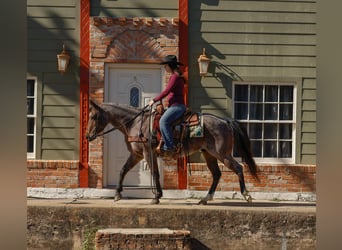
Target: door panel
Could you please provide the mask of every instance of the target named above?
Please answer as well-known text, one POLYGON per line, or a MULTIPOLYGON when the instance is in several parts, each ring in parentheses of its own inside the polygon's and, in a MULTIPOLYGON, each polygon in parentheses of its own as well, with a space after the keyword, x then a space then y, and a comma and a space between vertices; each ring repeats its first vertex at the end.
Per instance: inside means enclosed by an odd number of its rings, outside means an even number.
MULTIPOLYGON (((160 65, 136 64, 122 64, 120 65, 115 64, 111 65, 107 65, 105 75, 105 102, 109 102, 132 105, 137 103, 139 107, 144 107, 154 97, 161 91, 161 75, 162 73, 160 65), (132 88, 135 88, 135 91, 131 92, 132 88), (131 96, 131 94, 135 94, 138 93, 138 95, 131 96)), ((129 155, 123 136, 120 132, 116 131, 107 135, 104 140, 104 186, 113 186, 117 185, 119 178, 119 174, 121 169, 129 155)), ((125 177, 124 184, 126 186, 147 187, 151 185, 151 176, 150 172, 145 161, 143 160, 130 171, 125 177)))

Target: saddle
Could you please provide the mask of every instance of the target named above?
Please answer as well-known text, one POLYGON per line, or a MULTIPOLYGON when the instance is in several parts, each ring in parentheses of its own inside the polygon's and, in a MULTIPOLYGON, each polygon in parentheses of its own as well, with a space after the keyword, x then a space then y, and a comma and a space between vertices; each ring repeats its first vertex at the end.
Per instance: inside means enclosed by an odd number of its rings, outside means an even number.
MULTIPOLYGON (((192 112, 188 107, 183 115, 178 119, 172 123, 174 140, 176 146, 177 144, 177 148, 178 154, 182 145, 184 140, 188 138, 195 137, 203 137, 203 124, 202 115, 197 112, 192 112)), ((151 139, 152 139, 151 143, 157 146, 155 151, 159 152, 163 142, 162 139, 159 123, 159 121, 164 112, 164 107, 160 104, 156 106, 156 111, 152 115, 152 135, 151 139)), ((143 136, 128 136, 128 142, 140 142, 145 143, 149 140, 143 136)))
MULTIPOLYGON (((185 139, 193 137, 203 137, 203 123, 201 114, 197 112, 192 112, 188 107, 183 115, 178 119, 172 123, 173 131, 173 135, 175 143, 177 146, 177 152, 178 154, 185 139)), ((159 121, 163 113, 155 115, 153 123, 152 134, 155 139, 154 143, 158 144, 156 151, 159 152, 163 142, 162 141, 161 133, 159 125, 159 121)))

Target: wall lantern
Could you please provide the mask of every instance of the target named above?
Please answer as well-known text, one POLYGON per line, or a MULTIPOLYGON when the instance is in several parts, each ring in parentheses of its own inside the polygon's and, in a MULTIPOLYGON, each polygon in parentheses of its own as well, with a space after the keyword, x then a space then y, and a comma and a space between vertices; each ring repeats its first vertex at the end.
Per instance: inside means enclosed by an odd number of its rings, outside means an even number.
POLYGON ((63 48, 62 53, 57 55, 58 63, 58 71, 62 74, 66 72, 67 70, 70 58, 70 57, 66 50, 65 51, 65 46, 63 43, 63 48))
POLYGON ((210 60, 205 54, 205 48, 203 48, 203 54, 199 56, 198 61, 199 67, 199 71, 201 76, 205 76, 208 72, 208 68, 210 60))

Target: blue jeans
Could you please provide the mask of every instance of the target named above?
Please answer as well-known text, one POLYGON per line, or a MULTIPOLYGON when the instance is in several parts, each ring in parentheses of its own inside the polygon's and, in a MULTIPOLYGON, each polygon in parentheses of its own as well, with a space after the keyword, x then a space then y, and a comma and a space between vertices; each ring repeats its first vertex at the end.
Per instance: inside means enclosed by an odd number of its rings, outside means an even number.
POLYGON ((180 105, 176 105, 169 107, 168 107, 160 119, 159 123, 162 136, 164 143, 163 149, 166 150, 170 150, 174 148, 173 137, 173 133, 171 125, 172 123, 183 115, 186 110, 186 106, 182 104, 178 104, 180 105))

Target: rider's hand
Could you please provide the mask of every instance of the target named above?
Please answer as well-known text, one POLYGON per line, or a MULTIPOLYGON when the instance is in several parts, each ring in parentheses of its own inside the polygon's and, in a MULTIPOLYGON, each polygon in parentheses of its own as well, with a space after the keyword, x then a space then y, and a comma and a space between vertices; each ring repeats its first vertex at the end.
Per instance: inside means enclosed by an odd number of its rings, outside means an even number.
POLYGON ((151 100, 149 103, 150 108, 154 103, 154 100, 151 100))

